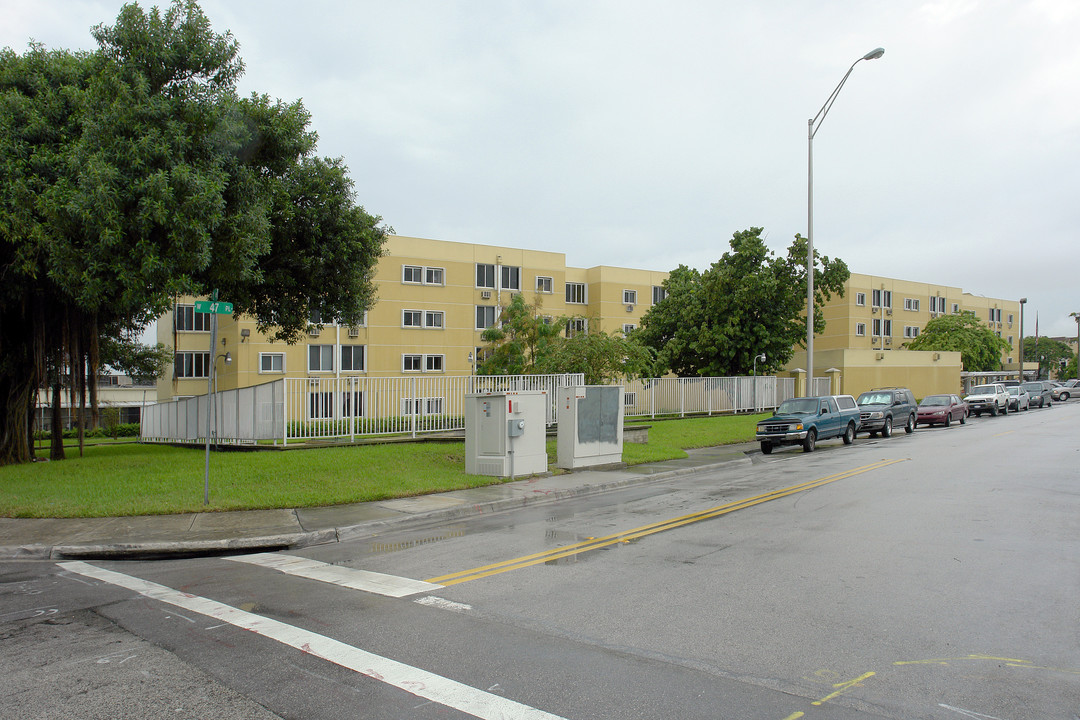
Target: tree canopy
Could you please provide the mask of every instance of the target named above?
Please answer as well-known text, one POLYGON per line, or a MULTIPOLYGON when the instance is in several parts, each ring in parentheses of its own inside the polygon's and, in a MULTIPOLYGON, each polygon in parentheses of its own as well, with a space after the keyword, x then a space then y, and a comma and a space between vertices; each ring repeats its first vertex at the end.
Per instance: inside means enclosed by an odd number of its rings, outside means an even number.
POLYGON ((235 85, 244 68, 231 34, 215 34, 197 3, 177 1, 163 11, 125 4, 114 25, 93 28, 98 50, 78 53, 31 44, 22 56, 7 48, 0 53, 0 283, 0 464, 30 459, 29 420, 37 387, 64 382, 83 398, 101 366, 101 337, 133 331, 164 312, 177 294, 207 295, 213 289, 275 338, 295 342, 305 330, 311 308, 347 323, 357 323, 374 299, 373 273, 388 230, 356 203, 344 161, 317 157, 309 115, 300 102, 287 103, 260 95, 240 98, 235 85))
POLYGON ((987 372, 1001 369, 1001 354, 1010 348, 1009 344, 986 326, 972 311, 965 311, 958 314, 942 315, 931 319, 917 337, 905 346, 911 350, 934 351, 960 351, 964 370, 970 372, 987 372))
POLYGON ((1045 336, 1039 337, 1028 337, 1024 339, 1024 362, 1038 362, 1042 376, 1047 378, 1051 376, 1069 378, 1075 376, 1068 373, 1070 362, 1074 367, 1076 354, 1068 344, 1045 336))
MULTIPOLYGON (((735 232, 729 243, 731 250, 704 272, 681 265, 671 272, 663 286, 668 295, 647 312, 636 332, 638 341, 654 350, 656 357, 653 373, 660 376, 670 371, 681 376, 727 376, 751 374, 755 356, 764 353, 767 361, 757 365, 759 372, 784 367, 798 345, 806 345, 806 240, 797 234, 783 258, 769 250, 762 237, 762 227, 735 232)), ((815 331, 822 332, 826 326, 821 305, 835 294, 842 296, 850 273, 844 261, 815 254, 815 331)))
POLYGON ((477 365, 481 375, 583 373, 587 384, 600 384, 614 379, 638 377, 649 368, 651 356, 648 350, 632 339, 594 329, 564 337, 563 332, 570 318, 545 319, 538 304, 531 307, 520 294, 514 296, 501 314, 499 323, 484 330, 481 338, 490 343, 485 356, 477 365))

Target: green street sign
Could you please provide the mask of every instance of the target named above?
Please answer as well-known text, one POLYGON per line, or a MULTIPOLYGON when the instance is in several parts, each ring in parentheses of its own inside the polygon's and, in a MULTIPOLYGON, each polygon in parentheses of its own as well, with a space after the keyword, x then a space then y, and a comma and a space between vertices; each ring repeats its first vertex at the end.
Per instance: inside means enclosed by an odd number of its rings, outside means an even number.
POLYGON ((194 305, 194 311, 201 313, 221 314, 228 315, 233 314, 233 307, 232 303, 221 301, 196 301, 194 305))

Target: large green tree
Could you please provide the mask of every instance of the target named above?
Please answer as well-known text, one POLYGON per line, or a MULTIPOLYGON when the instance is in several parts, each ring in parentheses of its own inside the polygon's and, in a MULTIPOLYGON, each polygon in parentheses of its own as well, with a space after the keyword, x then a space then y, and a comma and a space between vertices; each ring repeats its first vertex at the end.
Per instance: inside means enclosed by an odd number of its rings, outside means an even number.
POLYGON ((917 338, 906 344, 908 349, 927 351, 960 351, 964 370, 970 372, 986 372, 1000 370, 1002 366, 1002 353, 1009 349, 1009 344, 977 318, 974 312, 966 311, 957 314, 941 315, 930 320, 917 338))
POLYGON ((1074 377, 1068 374, 1068 365, 1072 360, 1074 365, 1076 355, 1068 344, 1048 337, 1029 337, 1024 339, 1024 362, 1039 362, 1041 377, 1074 377))
POLYGON ((22 56, 7 48, 0 53, 0 425, 0 464, 29 460, 29 415, 37 387, 68 385, 83 405, 101 365, 101 336, 129 333, 165 311, 177 294, 204 295, 213 289, 277 338, 292 342, 302 336, 312 308, 346 323, 357 323, 374 299, 372 276, 388 230, 357 204, 343 161, 317 157, 308 113, 299 102, 285 103, 260 95, 240 98, 234 85, 244 69, 231 34, 216 34, 196 3, 176 1, 164 11, 125 4, 114 25, 93 28, 98 50, 80 54, 30 45, 22 56))
MULTIPOLYGON (((783 258, 769 250, 762 237, 763 228, 752 228, 735 233, 729 243, 731 250, 704 272, 679 265, 664 283, 667 296, 647 312, 637 333, 638 340, 656 352, 655 374, 672 372, 680 376, 730 376, 751 374, 755 356, 764 353, 767 361, 756 366, 760 372, 781 367, 791 358, 796 345, 806 345, 806 240, 797 234, 783 258)), ((850 273, 844 261, 815 254, 815 331, 822 332, 826 326, 821 307, 834 293, 841 296, 850 273)))

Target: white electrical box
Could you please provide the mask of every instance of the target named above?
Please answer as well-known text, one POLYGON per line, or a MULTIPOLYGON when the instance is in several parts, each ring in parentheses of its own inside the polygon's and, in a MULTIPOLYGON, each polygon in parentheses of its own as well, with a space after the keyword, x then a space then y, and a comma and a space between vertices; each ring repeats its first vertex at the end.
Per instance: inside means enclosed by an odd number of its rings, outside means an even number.
POLYGON ((546 441, 547 394, 543 392, 524 392, 516 392, 467 394, 465 405, 466 443, 466 473, 511 478, 520 475, 529 475, 548 472, 546 441))
POLYGON ((569 469, 622 462, 623 440, 623 388, 614 386, 579 386, 558 388, 558 400, 559 406, 557 452, 557 467, 569 469))

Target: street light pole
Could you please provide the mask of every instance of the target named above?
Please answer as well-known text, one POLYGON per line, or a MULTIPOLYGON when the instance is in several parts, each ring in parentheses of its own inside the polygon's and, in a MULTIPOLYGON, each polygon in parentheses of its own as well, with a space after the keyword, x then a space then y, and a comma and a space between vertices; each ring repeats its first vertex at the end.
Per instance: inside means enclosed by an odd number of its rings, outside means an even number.
POLYGON ((808 121, 808 188, 807 261, 807 395, 812 395, 813 375, 814 371, 813 350, 814 322, 814 274, 815 260, 813 242, 813 140, 824 119, 857 63, 864 60, 870 60, 882 57, 885 51, 880 46, 858 59, 853 63, 817 114, 808 121))
POLYGON ((1073 317, 1077 324, 1077 360, 1078 376, 1080 376, 1080 312, 1072 312, 1069 316, 1073 317))
POLYGON ((1020 382, 1024 382, 1024 324, 1024 307, 1027 301, 1027 297, 1019 299, 1020 309, 1019 357, 1019 378, 1020 382))

